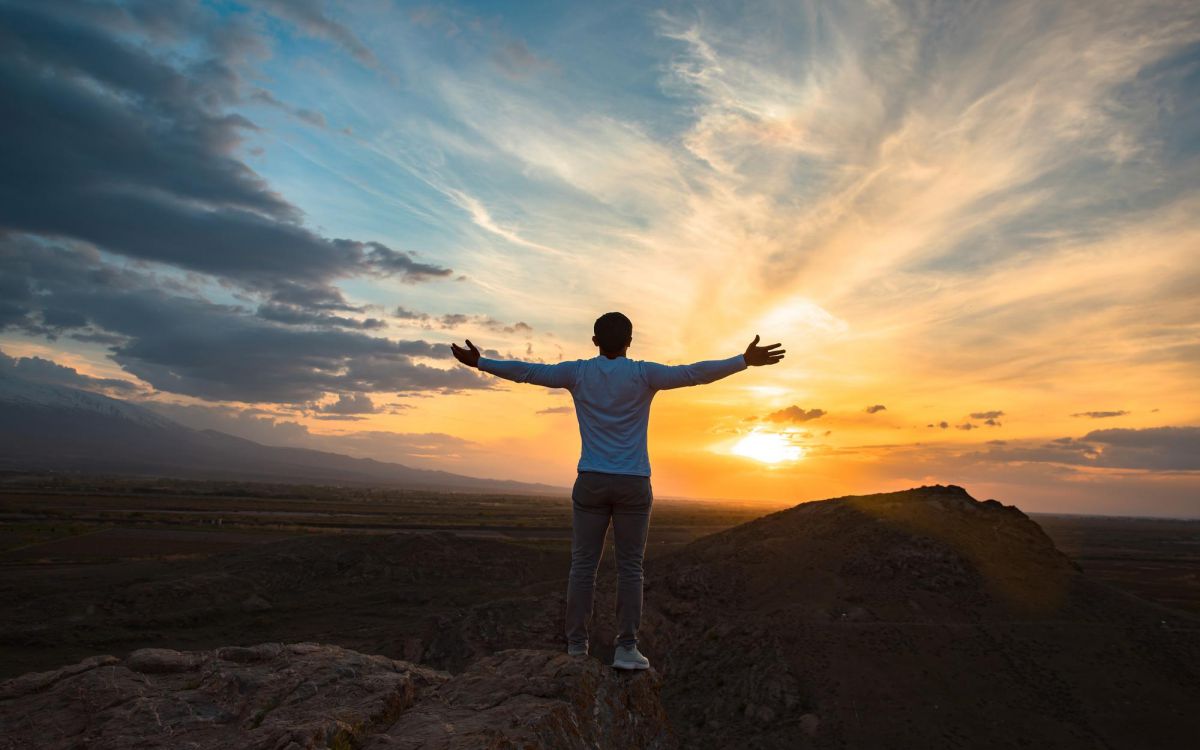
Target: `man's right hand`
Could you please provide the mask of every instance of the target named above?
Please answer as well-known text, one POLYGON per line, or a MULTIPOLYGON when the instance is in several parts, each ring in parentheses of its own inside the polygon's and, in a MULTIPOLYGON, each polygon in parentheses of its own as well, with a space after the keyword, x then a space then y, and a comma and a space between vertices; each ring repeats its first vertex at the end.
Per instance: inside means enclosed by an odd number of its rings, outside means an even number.
POLYGON ((480 352, 469 340, 465 340, 469 349, 464 349, 455 343, 451 344, 452 351, 456 359, 462 363, 470 367, 477 368, 480 357, 480 352))
POLYGON ((766 346, 757 346, 760 338, 757 334, 743 355, 748 366, 755 366, 772 365, 783 359, 787 350, 779 349, 782 343, 777 343, 766 346))

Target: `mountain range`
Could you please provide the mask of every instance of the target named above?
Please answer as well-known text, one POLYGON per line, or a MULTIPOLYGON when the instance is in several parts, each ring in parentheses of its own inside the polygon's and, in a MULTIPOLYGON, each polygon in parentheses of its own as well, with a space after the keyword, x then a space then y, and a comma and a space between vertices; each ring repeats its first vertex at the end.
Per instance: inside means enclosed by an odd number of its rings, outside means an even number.
POLYGON ((560 494, 566 490, 548 485, 466 476, 440 471, 418 469, 399 464, 303 448, 270 446, 215 430, 197 430, 183 425, 142 406, 88 391, 0 374, 0 470, 149 475, 182 478, 333 484, 365 484, 448 491, 494 491, 515 493, 560 494))

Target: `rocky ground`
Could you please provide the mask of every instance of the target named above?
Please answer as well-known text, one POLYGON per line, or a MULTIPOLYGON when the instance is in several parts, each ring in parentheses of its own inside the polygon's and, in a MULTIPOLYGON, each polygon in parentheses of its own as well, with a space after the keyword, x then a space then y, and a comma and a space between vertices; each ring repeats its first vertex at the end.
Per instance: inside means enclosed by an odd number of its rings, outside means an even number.
POLYGON ((602 667, 598 662, 549 651, 508 650, 483 659, 458 675, 380 656, 369 656, 335 646, 301 643, 230 647, 202 653, 143 648, 122 659, 102 655, 51 672, 33 673, 0 684, 0 748, 124 750, 155 748, 297 750, 308 748, 448 749, 457 748, 667 749, 678 747, 659 697, 661 682, 655 672, 623 673, 602 667))
MULTIPOLYGON (((74 637, 81 648, 94 643, 159 645, 239 643, 249 639, 333 641, 366 653, 409 674, 430 674, 429 698, 415 688, 412 705, 377 722, 369 696, 359 696, 370 731, 353 742, 416 748, 406 738, 450 726, 484 735, 511 722, 507 708, 547 717, 541 727, 570 726, 573 738, 623 737, 629 748, 667 741, 657 728, 663 709, 683 748, 1020 747, 1102 748, 1187 747, 1200 729, 1200 622, 1193 615, 1147 603, 1092 580, 1056 549, 1038 525, 1014 507, 973 499, 959 487, 940 487, 803 504, 706 537, 648 562, 643 646, 663 680, 647 675, 633 704, 628 684, 598 665, 611 656, 613 593, 611 570, 601 570, 592 660, 555 666, 562 643, 562 556, 531 547, 448 535, 292 539, 190 563, 120 590, 81 591, 79 587, 18 602, 0 630, 0 644, 12 651, 74 637), (568 669, 531 692, 520 686, 548 670, 568 669), (636 720, 592 707, 636 704, 636 720), (498 704, 476 699, 485 694, 511 696, 498 704), (651 727, 649 735, 622 734, 651 727)), ((76 677, 75 696, 99 691, 97 666, 76 677)), ((24 717, 23 698, 0 698, 0 718, 24 717)), ((114 661, 102 666, 135 682, 146 674, 114 661)), ((549 739, 528 740, 525 747, 568 747, 558 734, 549 739)), ((200 661, 225 665, 219 649, 200 661)), ((239 717, 250 709, 224 708, 239 717)))

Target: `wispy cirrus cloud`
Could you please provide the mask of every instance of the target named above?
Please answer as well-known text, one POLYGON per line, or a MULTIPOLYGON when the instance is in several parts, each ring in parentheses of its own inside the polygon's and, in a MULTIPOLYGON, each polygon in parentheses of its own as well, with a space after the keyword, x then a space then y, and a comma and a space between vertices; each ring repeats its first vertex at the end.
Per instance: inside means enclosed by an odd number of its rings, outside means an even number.
MULTIPOLYGON (((1084 419, 1122 418, 1121 427, 1152 430, 1158 408, 1183 427, 1200 419, 1191 393, 1200 370, 1194 253, 1200 245, 1200 163, 1195 66, 1200 40, 1200 9, 1184 0, 874 4, 807 1, 753 11, 708 1, 659 13, 622 6, 601 14, 573 4, 546 10, 535 24, 521 13, 447 5, 400 9, 387 4, 270 3, 223 17, 210 7, 169 4, 9 5, 0 81, 16 114, 0 126, 27 159, 5 172, 0 217, 9 231, 0 279, 0 322, 20 346, 36 340, 106 358, 160 388, 202 399, 247 398, 278 406, 364 397, 382 405, 385 393, 444 394, 404 413, 423 432, 462 429, 465 393, 500 426, 506 403, 445 361, 445 339, 467 331, 491 352, 551 361, 590 354, 588 325, 600 310, 621 309, 636 321, 633 356, 676 363, 739 352, 755 333, 790 348, 786 364, 659 400, 656 433, 666 455, 695 454, 722 415, 762 414, 791 402, 822 403, 839 424, 821 459, 849 461, 849 449, 894 459, 886 476, 831 463, 807 487, 854 491, 847 477, 967 482, 1018 465, 971 458, 1003 424, 1006 450, 1058 450, 1089 471, 1109 471, 1056 438, 1084 419), (45 253, 50 247, 93 275, 66 282, 45 253), (201 347, 214 365, 180 355, 172 346, 201 347), (75 115, 52 118, 47 107, 55 96, 75 115), (388 340, 383 332, 416 329, 420 339, 388 340), (61 182, 63 202, 33 200, 61 182), (158 287, 129 293, 132 274, 158 287), (199 339, 181 320, 221 334, 199 339), (136 319, 161 310, 163 326, 136 319), (64 161, 66 141, 81 158, 64 161)), ((470 455, 508 472, 510 444, 570 467, 531 400, 520 406, 530 422, 470 455)), ((693 463, 694 482, 678 470, 659 472, 661 487, 730 493, 769 486, 758 474, 721 489, 707 464, 693 463)), ((1065 465, 1030 461, 1015 472, 1035 496, 1065 465)), ((353 414, 363 432, 389 415, 353 414)), ((1098 439, 1086 443, 1097 457, 1119 448, 1098 439)))

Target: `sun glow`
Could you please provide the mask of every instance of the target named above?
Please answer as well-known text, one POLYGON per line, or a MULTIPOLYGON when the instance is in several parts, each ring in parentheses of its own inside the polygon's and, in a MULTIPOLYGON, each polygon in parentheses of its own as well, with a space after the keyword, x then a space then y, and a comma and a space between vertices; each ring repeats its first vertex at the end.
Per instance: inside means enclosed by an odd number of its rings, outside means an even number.
POLYGON ((740 439, 730 450, 733 454, 753 459, 768 464, 776 464, 784 462, 800 460, 804 455, 804 449, 800 446, 793 443, 787 434, 763 432, 757 430, 740 439))

